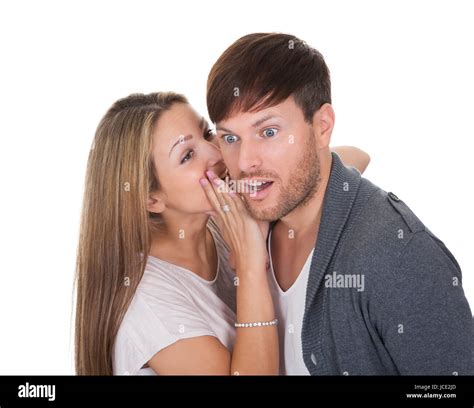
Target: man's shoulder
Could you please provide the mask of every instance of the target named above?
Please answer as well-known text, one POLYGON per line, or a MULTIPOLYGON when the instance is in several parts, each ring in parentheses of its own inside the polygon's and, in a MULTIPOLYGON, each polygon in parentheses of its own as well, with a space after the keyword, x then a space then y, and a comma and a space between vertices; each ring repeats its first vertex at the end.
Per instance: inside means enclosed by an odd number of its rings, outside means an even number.
POLYGON ((360 193, 356 199, 342 238, 340 252, 343 256, 344 260, 353 263, 364 265, 364 269, 368 269, 372 266, 379 269, 382 265, 384 270, 388 270, 397 265, 407 246, 415 234, 426 235, 426 239, 429 239, 429 232, 423 223, 407 205, 395 193, 386 191, 376 186, 366 179, 362 178, 360 186, 360 193))
POLYGON ((372 193, 360 212, 360 218, 373 219, 373 227, 385 228, 394 222, 401 226, 402 225, 408 230, 413 233, 425 230, 424 224, 413 211, 409 208, 407 204, 394 193, 390 191, 386 191, 376 186, 366 179, 362 178, 360 189, 370 189, 372 193))
POLYGON ((409 253, 411 257, 428 257, 442 258, 446 257, 459 269, 457 262, 441 240, 434 235, 408 206, 405 202, 392 192, 387 192, 376 186, 366 179, 362 179, 360 189, 368 189, 371 193, 365 201, 361 203, 355 202, 354 211, 346 227, 346 232, 341 243, 343 247, 341 251, 347 259, 353 258, 354 262, 362 264, 366 270, 375 269, 379 272, 383 271, 393 271, 399 268, 402 261, 409 253))

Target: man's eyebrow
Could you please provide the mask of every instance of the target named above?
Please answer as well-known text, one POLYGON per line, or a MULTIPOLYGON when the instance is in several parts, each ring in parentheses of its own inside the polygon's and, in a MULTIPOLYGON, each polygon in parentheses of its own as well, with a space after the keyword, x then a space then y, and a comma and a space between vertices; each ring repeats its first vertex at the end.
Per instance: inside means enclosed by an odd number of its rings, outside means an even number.
POLYGON ((221 126, 217 126, 216 129, 216 131, 222 131, 230 133, 234 133, 232 131, 226 128, 221 126))
POLYGON ((181 143, 183 143, 188 140, 192 139, 194 137, 190 134, 186 136, 180 135, 180 137, 178 139, 173 145, 170 150, 169 155, 170 156, 172 151, 175 146, 181 143))
POLYGON ((263 117, 252 124, 252 127, 256 128, 258 127, 265 122, 271 119, 274 119, 278 117, 270 114, 263 117))
MULTIPOLYGON (((274 119, 279 117, 275 115, 266 115, 255 122, 251 125, 253 128, 257 128, 258 127, 265 122, 271 119, 274 119)), ((226 128, 221 126, 217 126, 216 129, 218 131, 222 131, 230 133, 234 133, 232 131, 226 128)))

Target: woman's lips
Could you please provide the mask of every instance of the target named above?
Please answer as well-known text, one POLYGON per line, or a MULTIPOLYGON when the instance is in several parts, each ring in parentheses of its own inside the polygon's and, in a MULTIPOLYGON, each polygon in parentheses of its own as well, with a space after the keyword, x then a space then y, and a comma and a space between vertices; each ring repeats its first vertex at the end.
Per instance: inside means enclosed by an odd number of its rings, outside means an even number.
POLYGON ((221 178, 219 179, 225 180, 225 179, 228 175, 229 174, 227 169, 217 177, 221 178))

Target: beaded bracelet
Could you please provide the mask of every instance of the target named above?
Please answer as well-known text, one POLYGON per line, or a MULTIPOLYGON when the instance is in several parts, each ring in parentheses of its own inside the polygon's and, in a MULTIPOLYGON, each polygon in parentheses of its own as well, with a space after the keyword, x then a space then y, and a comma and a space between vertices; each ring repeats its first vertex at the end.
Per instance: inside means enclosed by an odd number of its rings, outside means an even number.
POLYGON ((255 327, 270 326, 277 325, 278 323, 278 319, 273 319, 275 320, 262 322, 244 323, 236 323, 233 325, 237 328, 255 327))

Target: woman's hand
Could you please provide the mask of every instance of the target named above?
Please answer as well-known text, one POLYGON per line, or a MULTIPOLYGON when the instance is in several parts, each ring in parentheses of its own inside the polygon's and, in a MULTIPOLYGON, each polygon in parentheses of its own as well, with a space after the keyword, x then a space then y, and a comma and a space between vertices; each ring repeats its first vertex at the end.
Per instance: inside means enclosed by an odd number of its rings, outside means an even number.
POLYGON ((215 175, 212 171, 206 172, 208 178, 201 179, 200 182, 214 210, 213 213, 224 237, 230 248, 237 274, 242 273, 251 273, 254 271, 266 271, 267 260, 266 241, 268 230, 268 222, 258 222, 251 217, 246 208, 240 195, 232 191, 226 183, 215 175))

